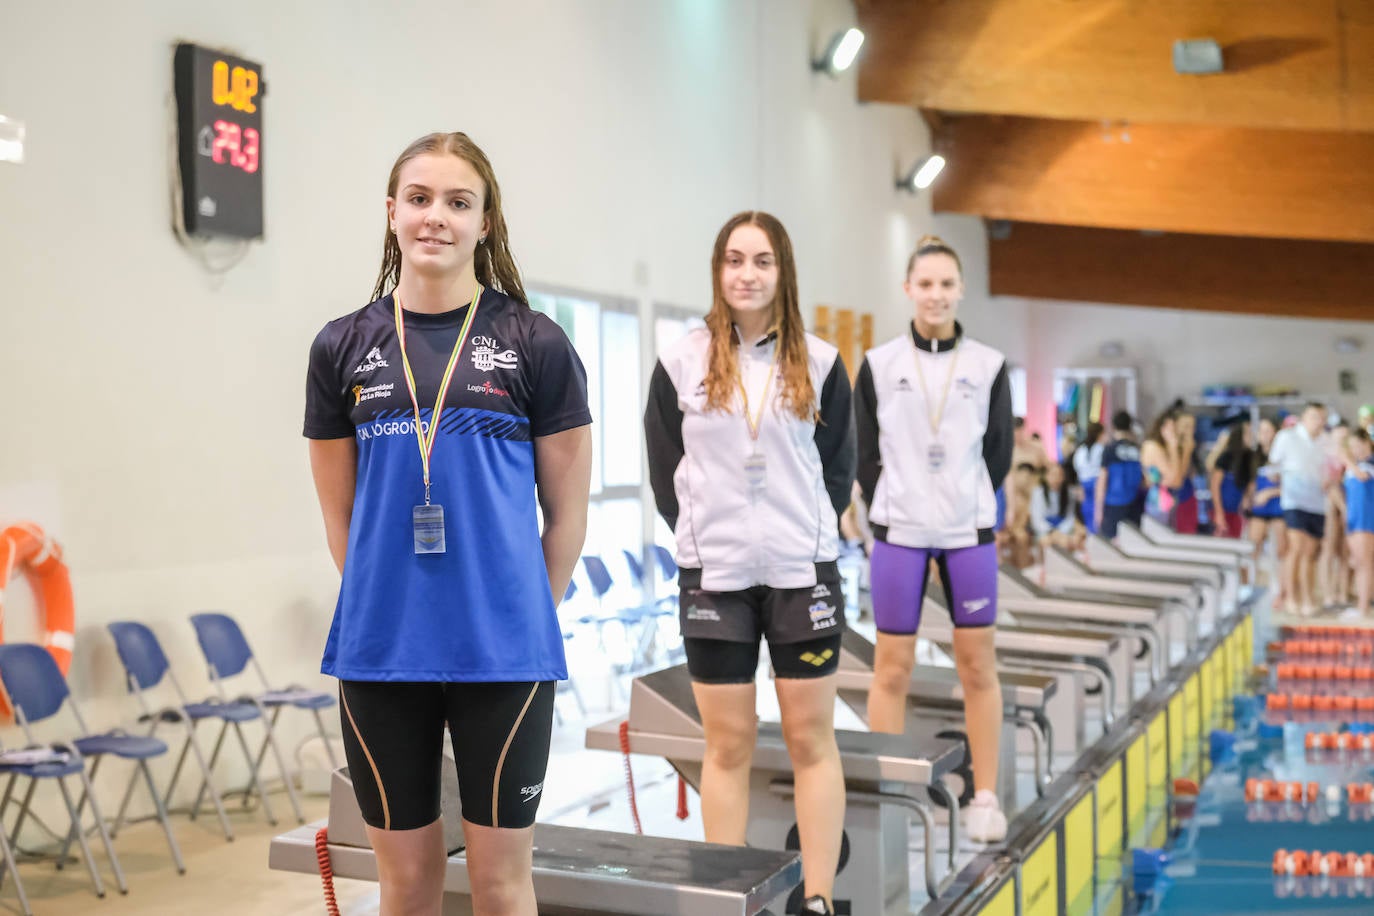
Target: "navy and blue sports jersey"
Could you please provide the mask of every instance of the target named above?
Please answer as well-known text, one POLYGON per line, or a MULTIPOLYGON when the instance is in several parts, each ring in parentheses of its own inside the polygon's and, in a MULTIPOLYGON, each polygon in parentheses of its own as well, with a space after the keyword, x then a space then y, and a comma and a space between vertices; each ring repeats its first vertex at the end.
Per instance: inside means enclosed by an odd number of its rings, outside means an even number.
POLYGON ((1366 461, 1360 463, 1359 467, 1370 478, 1362 481, 1351 471, 1347 471, 1344 478, 1347 518, 1347 529, 1349 533, 1364 532, 1374 533, 1374 462, 1366 461))
POLYGON ((1255 490, 1256 498, 1251 510, 1252 515, 1259 518, 1282 518, 1282 510, 1280 502, 1279 483, 1275 475, 1277 470, 1267 464, 1257 468, 1255 490), (1259 496, 1267 489, 1273 493, 1260 501, 1259 496))
MULTIPOLYGON (((485 289, 443 405, 431 463, 432 502, 443 506, 447 553, 416 556, 413 546, 412 509, 424 501, 423 475, 412 404, 405 379, 390 295, 328 325, 317 335, 310 353, 304 432, 311 439, 356 438, 358 453, 357 479, 342 585, 320 670, 341 679, 364 681, 544 681, 567 677, 562 640, 544 562, 537 517, 533 439, 590 423, 585 370, 566 335, 551 319, 494 290, 485 289)), ((442 376, 468 307, 437 315, 404 312, 407 349, 416 382, 423 429, 428 429, 442 376)))
POLYGON ((1115 439, 1103 447, 1101 469, 1096 486, 1105 486, 1104 505, 1122 506, 1131 504, 1138 498, 1143 478, 1139 447, 1133 442, 1123 439, 1115 439))

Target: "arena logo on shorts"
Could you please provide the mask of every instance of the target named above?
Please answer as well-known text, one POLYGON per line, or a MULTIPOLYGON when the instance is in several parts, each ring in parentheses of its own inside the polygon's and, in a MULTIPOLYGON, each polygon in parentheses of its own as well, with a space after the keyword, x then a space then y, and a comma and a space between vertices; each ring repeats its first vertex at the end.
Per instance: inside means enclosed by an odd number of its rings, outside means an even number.
POLYGON ((811 605, 808 609, 813 625, 813 631, 827 629, 837 625, 835 618, 836 606, 822 601, 811 605))
POLYGON ((834 654, 833 649, 826 649, 819 654, 808 651, 799 656, 800 660, 819 668, 832 658, 834 654))
POLYGON ((488 372, 497 368, 506 369, 516 369, 518 364, 518 357, 513 349, 499 350, 500 344, 493 338, 485 336, 477 336, 472 339, 471 357, 474 367, 481 371, 488 372))
POLYGON ((976 613, 987 607, 990 603, 990 599, 984 598, 969 600, 962 602, 962 606, 965 611, 969 613, 976 613))
POLYGON ((716 622, 720 621, 719 615, 714 608, 704 608, 694 604, 688 607, 687 612, 687 619, 692 620, 702 620, 716 622))
POLYGON ((530 786, 521 787, 520 792, 522 803, 528 803, 537 797, 542 792, 543 782, 530 786))
POLYGON ((355 397, 355 406, 359 405, 364 401, 390 397, 395 387, 394 383, 386 383, 367 387, 360 385, 355 385, 352 390, 355 397))
POLYGON ((373 347, 366 356, 364 362, 358 365, 353 372, 358 373, 364 373, 373 371, 379 368, 386 368, 390 365, 382 356, 379 347, 373 347))
MULTIPOLYGON (((413 436, 415 432, 415 421, 411 419, 380 420, 357 427, 357 437, 361 441, 392 436, 413 436)), ((421 425, 421 432, 427 432, 430 424, 424 421, 421 425)))
POLYGON ((830 597, 831 592, 826 584, 822 583, 818 583, 811 591, 811 598, 819 598, 830 597))

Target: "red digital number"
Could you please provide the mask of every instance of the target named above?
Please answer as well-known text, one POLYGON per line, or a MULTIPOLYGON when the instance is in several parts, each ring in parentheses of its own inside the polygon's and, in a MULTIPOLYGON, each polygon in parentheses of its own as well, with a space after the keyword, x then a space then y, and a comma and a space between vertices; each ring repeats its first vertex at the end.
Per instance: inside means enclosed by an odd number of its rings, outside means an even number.
POLYGON ((213 161, 220 164, 226 163, 250 173, 257 171, 260 161, 260 132, 253 128, 242 128, 236 123, 223 120, 214 121, 215 136, 211 151, 213 161))
POLYGON ((243 131, 243 153, 244 161, 241 167, 246 173, 253 173, 258 169, 259 163, 260 136, 258 130, 246 127, 243 131))

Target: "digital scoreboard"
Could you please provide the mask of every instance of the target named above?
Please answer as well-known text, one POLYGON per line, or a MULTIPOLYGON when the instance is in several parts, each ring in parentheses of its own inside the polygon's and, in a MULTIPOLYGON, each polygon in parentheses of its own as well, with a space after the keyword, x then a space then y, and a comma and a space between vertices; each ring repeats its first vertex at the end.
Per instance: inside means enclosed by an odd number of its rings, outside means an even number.
POLYGON ((176 46, 174 61, 175 94, 178 116, 178 144, 184 225, 188 233, 201 236, 226 236, 247 239, 263 237, 263 198, 262 65, 186 42, 176 46))

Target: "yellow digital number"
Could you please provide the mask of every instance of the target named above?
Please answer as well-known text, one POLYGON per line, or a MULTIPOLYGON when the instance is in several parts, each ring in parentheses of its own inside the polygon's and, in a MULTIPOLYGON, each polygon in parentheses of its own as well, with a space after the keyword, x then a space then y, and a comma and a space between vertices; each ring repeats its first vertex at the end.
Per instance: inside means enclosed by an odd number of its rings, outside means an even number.
POLYGON ((218 60, 213 64, 212 73, 212 98, 215 105, 230 105, 233 98, 230 88, 230 72, 228 64, 224 61, 218 60))
POLYGON ((250 113, 257 111, 253 100, 259 92, 259 79, 256 70, 236 66, 231 71, 228 63, 222 60, 216 60, 212 68, 212 99, 215 105, 228 105, 239 111, 250 113))

